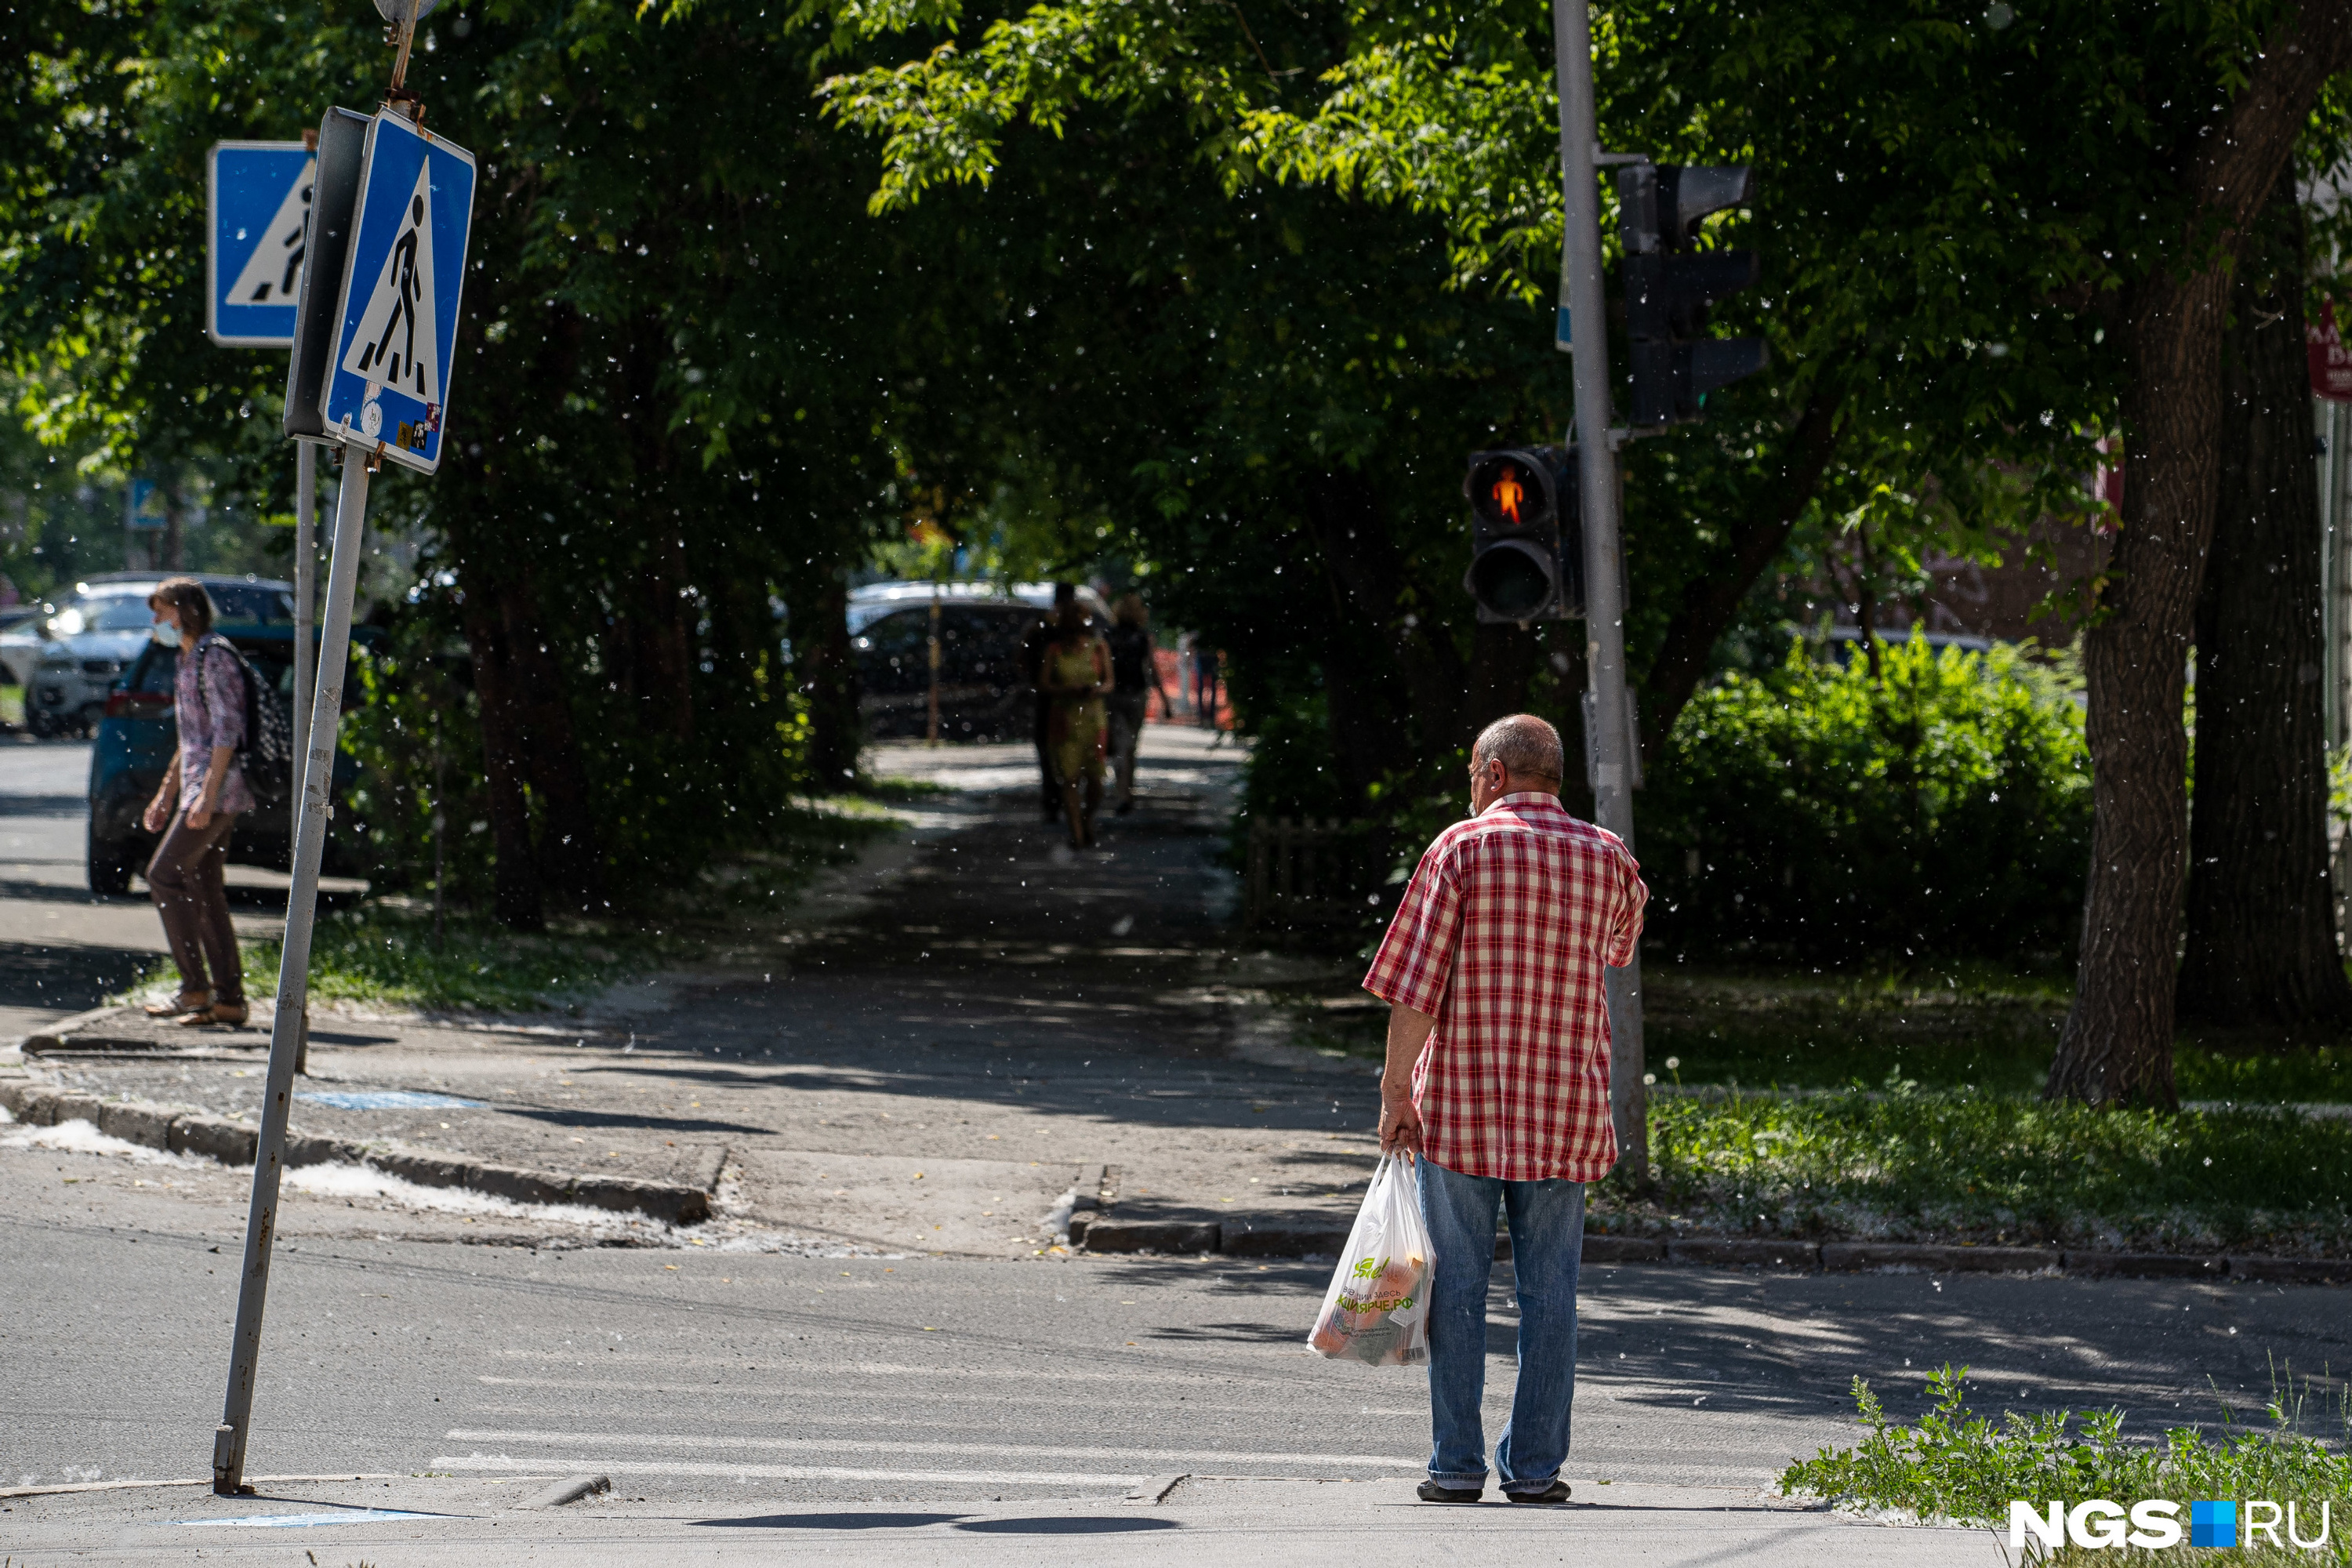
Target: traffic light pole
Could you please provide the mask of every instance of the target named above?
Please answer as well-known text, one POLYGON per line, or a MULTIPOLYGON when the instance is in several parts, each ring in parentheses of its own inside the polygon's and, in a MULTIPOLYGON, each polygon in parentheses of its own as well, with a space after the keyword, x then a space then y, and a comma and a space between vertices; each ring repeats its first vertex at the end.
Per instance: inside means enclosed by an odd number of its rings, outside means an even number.
MULTIPOLYGON (((1583 524, 1588 668, 1593 721, 1587 741, 1594 759, 1595 813, 1598 824, 1633 847, 1633 736, 1624 652, 1619 500, 1599 224, 1595 116, 1587 0, 1553 0, 1565 218, 1559 346, 1573 354, 1574 399, 1583 524)), ((1649 1165, 1639 951, 1627 968, 1605 971, 1612 1030, 1612 1098, 1622 1163, 1638 1184, 1646 1182, 1649 1165)))

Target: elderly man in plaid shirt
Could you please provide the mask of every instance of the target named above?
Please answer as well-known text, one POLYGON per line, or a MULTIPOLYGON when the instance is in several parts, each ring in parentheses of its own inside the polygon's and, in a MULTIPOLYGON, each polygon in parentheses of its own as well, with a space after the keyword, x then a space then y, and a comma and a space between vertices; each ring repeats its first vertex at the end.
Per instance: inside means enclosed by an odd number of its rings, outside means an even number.
POLYGON ((1516 714, 1486 728, 1472 751, 1470 818, 1444 830, 1424 854, 1363 984, 1391 1007, 1380 1125, 1381 1148, 1417 1153, 1420 1199, 1434 1252, 1430 1321, 1433 1444, 1423 1500, 1476 1503, 1488 1479, 1481 1417, 1486 1356, 1486 1307, 1498 1205, 1507 1217, 1520 1318, 1517 1377, 1511 1415, 1494 1453, 1502 1489, 1512 1503, 1563 1503, 1576 1353, 1576 1300, 1586 1184, 1605 1175, 1618 1157, 1611 1110, 1609 1026, 1601 967, 1631 963, 1648 893, 1633 857, 1614 835, 1570 816, 1559 801, 1563 753, 1557 731, 1538 717, 1516 714))

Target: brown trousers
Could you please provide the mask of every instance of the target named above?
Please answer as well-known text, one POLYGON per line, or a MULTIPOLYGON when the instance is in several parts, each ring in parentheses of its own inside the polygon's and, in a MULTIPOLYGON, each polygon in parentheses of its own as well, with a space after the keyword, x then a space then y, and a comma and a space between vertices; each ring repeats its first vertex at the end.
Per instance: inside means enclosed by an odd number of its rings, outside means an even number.
POLYGON ((224 874, 228 841, 238 814, 215 812, 203 829, 188 827, 184 809, 173 817, 145 873, 184 991, 212 990, 215 1005, 241 1005, 244 1000, 238 948, 226 898, 224 874))

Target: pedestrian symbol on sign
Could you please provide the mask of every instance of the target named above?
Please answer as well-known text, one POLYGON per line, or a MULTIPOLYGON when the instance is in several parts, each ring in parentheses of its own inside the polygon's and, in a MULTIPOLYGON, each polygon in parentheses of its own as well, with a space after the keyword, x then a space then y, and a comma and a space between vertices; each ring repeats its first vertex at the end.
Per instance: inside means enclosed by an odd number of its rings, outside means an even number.
POLYGON ((388 252, 341 367, 353 375, 399 390, 431 406, 442 403, 435 325, 437 320, 429 211, 431 170, 429 163, 419 169, 406 213, 388 252))
MULTIPOLYGON (((448 426, 448 401, 467 266, 465 254, 476 173, 470 153, 417 126, 406 112, 386 109, 370 121, 340 289, 336 297, 332 346, 320 353, 324 384, 318 402, 319 424, 345 443, 364 442, 380 457, 428 475, 437 470, 448 426)), ((289 384, 307 386, 308 369, 298 363, 289 384)))
POLYGON ((310 159, 286 192, 274 216, 227 291, 226 303, 247 305, 293 304, 306 244, 316 164, 315 159, 310 159))
POLYGON ((215 342, 236 346, 285 347, 291 338, 317 180, 317 159, 303 142, 237 142, 215 143, 207 159, 206 331, 215 342))

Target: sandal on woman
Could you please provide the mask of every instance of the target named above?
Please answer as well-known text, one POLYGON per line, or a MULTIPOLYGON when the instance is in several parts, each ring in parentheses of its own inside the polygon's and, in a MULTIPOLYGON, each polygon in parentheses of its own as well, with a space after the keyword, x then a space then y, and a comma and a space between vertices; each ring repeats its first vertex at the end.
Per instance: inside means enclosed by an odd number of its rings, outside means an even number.
POLYGON ((208 990, 184 990, 169 1002, 145 1005, 143 1010, 148 1016, 160 1018, 173 1017, 195 1010, 208 1008, 213 1003, 213 994, 208 990))
POLYGON ((247 1022, 249 1008, 244 1004, 215 1003, 207 1006, 192 1011, 175 1020, 178 1025, 184 1026, 202 1026, 211 1025, 241 1026, 247 1022))

